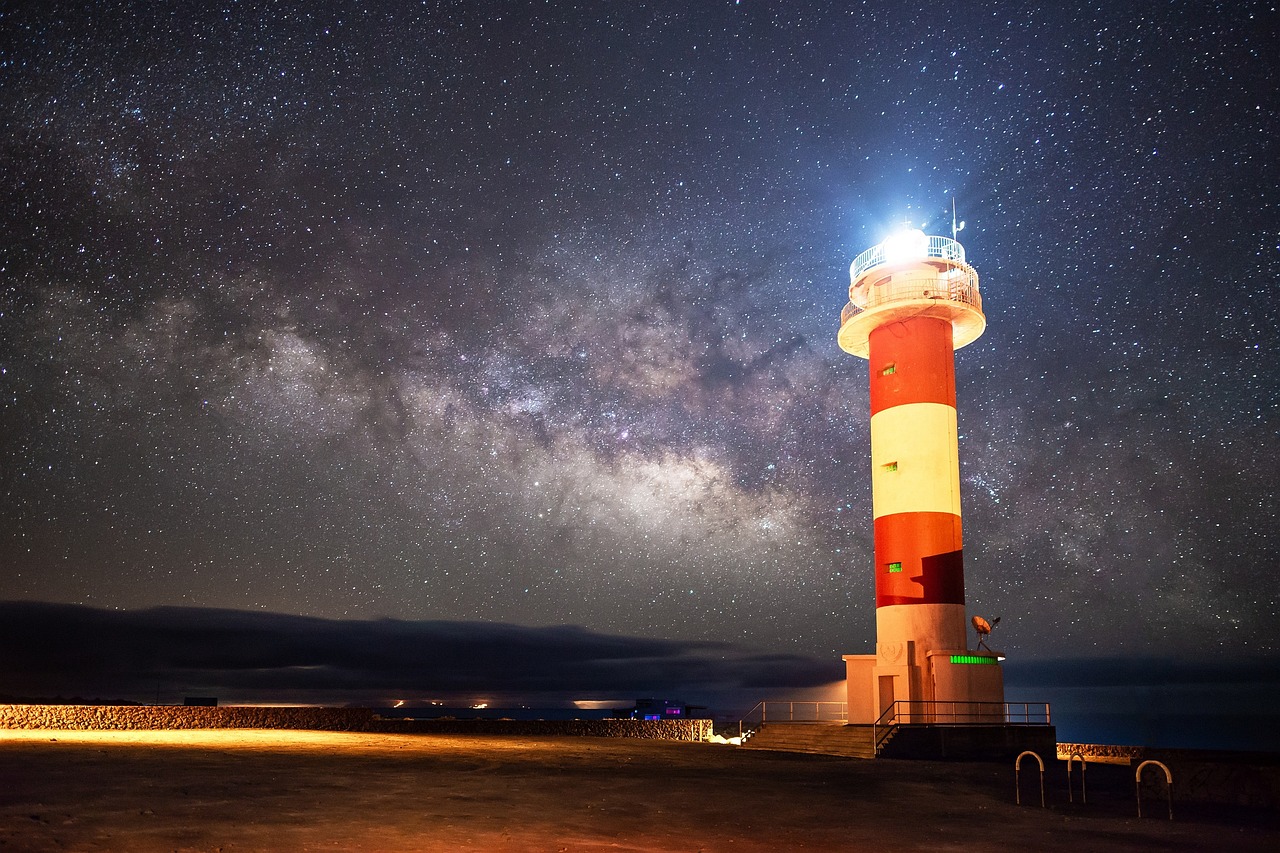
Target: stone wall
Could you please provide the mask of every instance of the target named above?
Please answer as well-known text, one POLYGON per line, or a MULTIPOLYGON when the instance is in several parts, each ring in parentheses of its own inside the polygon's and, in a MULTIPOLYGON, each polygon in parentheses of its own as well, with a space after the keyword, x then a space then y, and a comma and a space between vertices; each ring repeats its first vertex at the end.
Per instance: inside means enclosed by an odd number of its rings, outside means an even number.
POLYGON ((125 730, 159 730, 241 728, 270 729, 301 729, 335 731, 368 731, 375 718, 371 710, 309 707, 253 707, 37 705, 0 705, 0 729, 125 730))
POLYGON ((101 730, 162 730, 230 728, 281 729, 391 733, 487 734, 521 736, 570 736, 705 741, 713 734, 711 720, 575 720, 557 721, 380 719, 368 709, 307 707, 14 705, 0 705, 0 729, 101 730))
POLYGON ((377 731, 391 732, 456 734, 490 734, 520 736, 538 736, 545 735, 698 741, 708 741, 712 734, 712 720, 662 720, 652 721, 621 719, 599 720, 528 721, 510 720, 379 720, 374 722, 377 731))
MULTIPOLYGON (((1173 779, 1173 798, 1175 802, 1217 803, 1273 809, 1280 808, 1280 756, 1273 754, 1071 743, 1059 743, 1056 757, 1063 761, 1071 754, 1082 755, 1087 762, 1126 764, 1135 770, 1145 760, 1159 761, 1169 769, 1173 779)), ((1164 790, 1164 773, 1153 765, 1148 765, 1142 777, 1144 783, 1153 789, 1152 802, 1159 803, 1164 790)))
POLYGON ((1115 745, 1059 742, 1056 749, 1056 757, 1061 760, 1065 760, 1074 755, 1079 756, 1087 761, 1095 761, 1111 763, 1134 763, 1142 760, 1144 752, 1143 747, 1115 745))

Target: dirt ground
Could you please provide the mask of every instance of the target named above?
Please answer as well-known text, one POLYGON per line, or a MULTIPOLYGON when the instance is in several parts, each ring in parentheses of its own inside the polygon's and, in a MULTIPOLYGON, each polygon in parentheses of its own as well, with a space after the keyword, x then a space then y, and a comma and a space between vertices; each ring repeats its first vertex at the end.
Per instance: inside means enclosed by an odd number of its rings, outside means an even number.
POLYGON ((416 851, 898 851, 1117 851, 1280 850, 1280 827, 1274 814, 1224 807, 1189 809, 1169 822, 1162 801, 1152 806, 1159 818, 1136 818, 1131 770, 1098 766, 1088 770, 1089 806, 1068 805, 1064 780, 1050 773, 1049 809, 1041 809, 1035 777, 1023 779, 1024 807, 1015 806, 1012 765, 857 760, 753 751, 708 744, 581 738, 351 734, 226 730, 174 732, 0 731, 0 851, 25 851, 416 851))

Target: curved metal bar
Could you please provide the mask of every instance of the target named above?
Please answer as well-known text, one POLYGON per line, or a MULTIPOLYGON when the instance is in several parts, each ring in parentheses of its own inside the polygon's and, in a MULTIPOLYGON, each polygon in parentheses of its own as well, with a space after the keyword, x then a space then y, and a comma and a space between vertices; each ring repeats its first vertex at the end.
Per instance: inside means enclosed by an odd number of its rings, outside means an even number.
POLYGON ((1066 769, 1068 786, 1069 802, 1074 802, 1073 798, 1072 777, 1072 764, 1074 759, 1079 759, 1081 767, 1081 772, 1080 776, 1081 782, 1082 804, 1087 804, 1086 781, 1085 777, 1087 768, 1087 763, 1084 756, 1078 752, 1074 752, 1067 758, 1066 769))
POLYGON ((1046 807, 1044 780, 1045 765, 1043 760, 1035 751, 1027 750, 1019 754, 1015 762, 1015 782, 1016 804, 1021 806, 1020 793, 1020 767, 1022 760, 1027 756, 1033 756, 1039 765, 1040 775, 1040 791, 1042 808, 1046 807))
POLYGON ((1141 794, 1141 779, 1143 770, 1149 765, 1154 765, 1164 771, 1168 801, 1168 819, 1173 820, 1172 798, 1173 780, 1170 769, 1162 762, 1149 758, 1138 765, 1135 772, 1135 783, 1137 798, 1138 814, 1139 818, 1143 817, 1141 794))

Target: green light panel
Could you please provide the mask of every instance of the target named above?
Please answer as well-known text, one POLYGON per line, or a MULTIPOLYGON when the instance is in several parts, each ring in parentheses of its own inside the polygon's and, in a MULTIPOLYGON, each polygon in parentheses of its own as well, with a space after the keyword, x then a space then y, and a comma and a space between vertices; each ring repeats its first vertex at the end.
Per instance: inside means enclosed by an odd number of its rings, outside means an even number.
POLYGON ((998 665, 997 658, 978 655, 950 655, 950 664, 971 665, 998 665))

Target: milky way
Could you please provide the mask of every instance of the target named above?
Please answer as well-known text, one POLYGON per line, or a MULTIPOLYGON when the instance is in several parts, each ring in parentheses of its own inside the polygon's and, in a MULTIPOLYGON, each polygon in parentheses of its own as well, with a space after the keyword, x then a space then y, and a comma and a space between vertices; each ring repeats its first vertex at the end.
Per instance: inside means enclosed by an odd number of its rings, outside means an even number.
POLYGON ((0 13, 0 176, 0 490, 0 598, 124 608, 183 604, 337 618, 487 620, 659 638, 720 641, 825 658, 869 650, 873 635, 867 366, 835 346, 851 258, 905 222, 950 235, 952 202, 967 227, 958 235, 980 275, 989 331, 956 355, 969 609, 1003 618, 998 639, 1011 656, 1278 652, 1280 431, 1276 287, 1280 278, 1280 163, 1274 6, 1266 3, 954 3, 745 3, 361 3, 19 4, 0 13))

